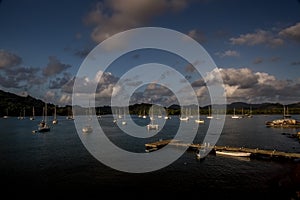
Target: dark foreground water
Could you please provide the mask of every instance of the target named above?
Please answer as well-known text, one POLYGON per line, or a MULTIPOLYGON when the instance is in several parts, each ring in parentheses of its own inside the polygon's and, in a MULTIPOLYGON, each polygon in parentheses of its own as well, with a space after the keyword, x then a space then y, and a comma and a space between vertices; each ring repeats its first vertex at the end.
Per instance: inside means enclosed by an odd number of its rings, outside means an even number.
MULTIPOLYGON (((100 197, 104 194, 115 195, 122 195, 128 192, 137 197, 143 198, 140 194, 157 199, 157 195, 163 193, 167 195, 181 194, 187 197, 192 195, 203 199, 207 194, 209 198, 218 197, 230 199, 246 199, 250 198, 269 199, 300 199, 297 195, 300 191, 300 161, 280 161, 263 158, 239 159, 228 157, 209 155, 202 161, 197 160, 194 151, 187 151, 180 158, 170 165, 160 170, 146 173, 128 173, 115 170, 101 163, 88 153, 81 141, 75 129, 74 121, 60 117, 58 122, 49 133, 32 133, 37 127, 38 119, 31 121, 29 119, 21 120, 12 117, 7 119, 0 119, 0 173, 1 191, 7 191, 11 195, 21 195, 26 194, 35 195, 42 191, 44 195, 58 195, 62 193, 74 196, 81 194, 85 195, 96 194, 100 197)), ((250 118, 235 120, 227 116, 225 126, 216 145, 269 149, 288 152, 300 152, 300 145, 299 140, 292 138, 290 134, 298 133, 299 129, 279 129, 265 127, 264 122, 282 116, 254 116, 250 118)), ((132 140, 122 133, 117 126, 113 124, 111 116, 103 116, 99 121, 108 136, 114 143, 127 150, 138 152, 144 152, 144 140, 132 140)), ((168 122, 160 134, 153 137, 153 141, 170 138, 179 123, 178 117, 174 116, 168 122)), ((205 118, 205 124, 200 126, 194 142, 201 142, 210 120, 205 118)), ((194 120, 190 120, 185 126, 194 126, 194 120)), ((137 123, 146 124, 140 119, 136 119, 137 123)), ((299 115, 293 117, 299 119, 299 115)))

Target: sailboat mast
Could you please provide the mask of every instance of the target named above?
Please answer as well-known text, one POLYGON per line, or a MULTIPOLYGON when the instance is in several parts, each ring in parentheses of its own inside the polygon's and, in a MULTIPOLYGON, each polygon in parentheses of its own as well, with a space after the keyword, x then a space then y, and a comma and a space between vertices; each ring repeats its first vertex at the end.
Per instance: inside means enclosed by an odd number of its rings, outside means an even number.
POLYGON ((45 124, 47 121, 47 103, 45 103, 45 124))

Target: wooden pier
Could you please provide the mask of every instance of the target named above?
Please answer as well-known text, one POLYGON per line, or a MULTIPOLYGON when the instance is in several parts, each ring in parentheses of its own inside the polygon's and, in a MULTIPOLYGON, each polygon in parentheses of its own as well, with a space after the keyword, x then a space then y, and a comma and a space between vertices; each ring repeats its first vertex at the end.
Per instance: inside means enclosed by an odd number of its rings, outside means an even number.
POLYGON ((145 144, 146 150, 149 152, 155 150, 157 150, 167 145, 170 145, 176 147, 188 147, 189 150, 206 149, 210 150, 210 153, 215 154, 215 151, 221 151, 223 150, 237 152, 246 152, 251 153, 251 157, 258 158, 265 158, 282 159, 289 159, 291 160, 296 159, 300 159, 300 153, 295 153, 285 152, 274 150, 266 150, 255 148, 257 149, 240 147, 218 146, 211 146, 208 144, 193 144, 195 143, 190 144, 184 143, 177 140, 161 140, 159 141, 145 144))

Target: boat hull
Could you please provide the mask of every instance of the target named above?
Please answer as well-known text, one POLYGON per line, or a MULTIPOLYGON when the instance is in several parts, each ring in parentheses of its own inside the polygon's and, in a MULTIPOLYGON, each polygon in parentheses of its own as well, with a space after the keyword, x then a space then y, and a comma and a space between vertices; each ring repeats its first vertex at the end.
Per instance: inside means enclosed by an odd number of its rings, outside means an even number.
POLYGON ((229 151, 216 151, 216 154, 219 155, 233 156, 236 157, 248 157, 252 154, 251 153, 247 152, 235 152, 231 151, 233 152, 229 151))

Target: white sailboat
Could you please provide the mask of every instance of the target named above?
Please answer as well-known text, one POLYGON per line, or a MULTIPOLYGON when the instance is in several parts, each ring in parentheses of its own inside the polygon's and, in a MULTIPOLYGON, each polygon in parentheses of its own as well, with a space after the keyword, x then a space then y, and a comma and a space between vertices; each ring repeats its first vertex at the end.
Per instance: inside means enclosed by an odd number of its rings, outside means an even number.
POLYGON ((234 112, 232 116, 230 117, 233 119, 240 119, 240 116, 236 115, 235 111, 235 107, 234 109, 234 112))
POLYGON ((84 125, 82 129, 83 133, 92 133, 93 131, 93 129, 91 125, 92 117, 91 118, 91 113, 90 102, 89 105, 87 113, 87 121, 85 127, 84 125))
POLYGON ((201 117, 200 108, 199 110, 199 118, 194 120, 196 121, 194 122, 201 124, 205 123, 204 122, 203 118, 202 120, 201 117))
POLYGON ((47 122, 47 103, 45 103, 44 112, 43 111, 43 116, 44 120, 43 118, 42 123, 41 121, 38 128, 38 132, 48 132, 50 131, 50 127, 47 122))
POLYGON ((53 118, 54 116, 52 123, 53 124, 57 124, 58 122, 56 111, 56 107, 55 105, 54 111, 54 115, 53 118))
POLYGON ((151 113, 150 120, 150 124, 147 125, 147 129, 148 131, 153 130, 158 130, 159 129, 159 125, 158 124, 154 124, 155 119, 153 113, 153 108, 154 107, 150 108, 150 115, 151 113))
POLYGON ((213 119, 213 117, 211 113, 211 107, 209 105, 208 110, 208 114, 207 118, 209 119, 213 119))
POLYGON ((126 116, 125 107, 124 109, 124 113, 123 118, 122 125, 126 125, 127 124, 126 120, 126 116))
POLYGON ((35 110, 33 105, 32 110, 32 117, 31 115, 30 120, 35 120, 35 110))
POLYGON ((8 117, 8 107, 6 110, 6 115, 3 116, 4 119, 7 119, 8 117))
MULTIPOLYGON (((188 121, 189 119, 187 111, 187 110, 186 108, 184 116, 183 114, 181 114, 179 119, 182 121, 188 121)), ((182 110, 183 112, 183 109, 182 110)))

